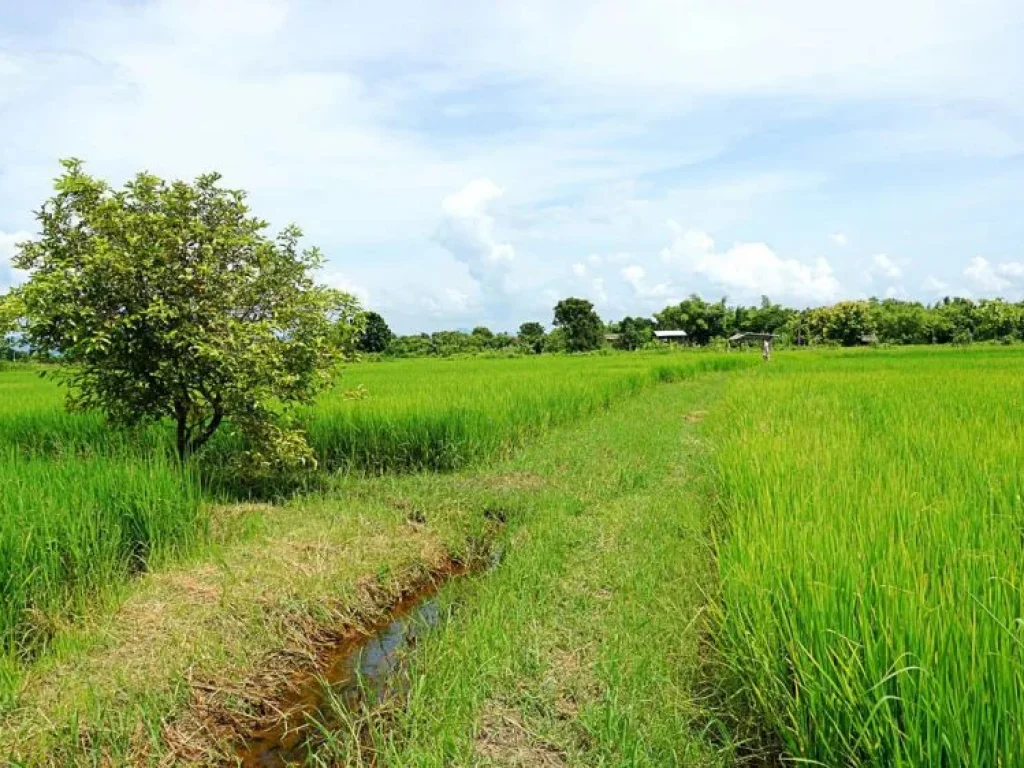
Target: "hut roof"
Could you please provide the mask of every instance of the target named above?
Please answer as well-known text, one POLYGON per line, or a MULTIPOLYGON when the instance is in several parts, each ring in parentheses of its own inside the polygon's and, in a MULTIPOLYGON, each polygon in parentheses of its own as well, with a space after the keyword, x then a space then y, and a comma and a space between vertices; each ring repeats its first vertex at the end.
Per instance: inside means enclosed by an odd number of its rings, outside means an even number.
POLYGON ((744 332, 739 332, 729 337, 728 341, 732 342, 750 340, 761 340, 778 338, 776 334, 772 333, 744 332))

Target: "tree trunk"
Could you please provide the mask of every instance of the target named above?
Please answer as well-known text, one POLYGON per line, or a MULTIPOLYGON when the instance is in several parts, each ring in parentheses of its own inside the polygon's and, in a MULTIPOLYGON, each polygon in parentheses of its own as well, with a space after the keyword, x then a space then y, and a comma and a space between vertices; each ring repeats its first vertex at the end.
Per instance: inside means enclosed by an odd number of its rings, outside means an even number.
POLYGON ((184 402, 179 401, 175 403, 176 433, 176 447, 178 456, 180 463, 184 464, 187 460, 189 453, 189 449, 190 437, 188 427, 188 407, 184 402))
POLYGON ((223 409, 219 399, 214 401, 213 406, 213 414, 210 421, 200 433, 190 440, 189 449, 190 454, 199 450, 213 435, 219 427, 223 419, 223 409))

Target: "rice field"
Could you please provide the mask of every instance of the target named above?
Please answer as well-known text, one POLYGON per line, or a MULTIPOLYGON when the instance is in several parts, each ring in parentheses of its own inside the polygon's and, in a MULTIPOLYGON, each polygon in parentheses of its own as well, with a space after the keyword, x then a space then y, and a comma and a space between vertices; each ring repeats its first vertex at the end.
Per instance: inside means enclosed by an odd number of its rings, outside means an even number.
MULTIPOLYGON (((169 431, 160 425, 131 436, 107 430, 98 415, 65 413, 61 390, 37 368, 15 367, 0 371, 0 592, 0 656, 9 660, 37 655, 59 625, 79 614, 105 588, 189 548, 205 536, 210 485, 196 470, 182 473, 173 456, 169 431)), ((452 362, 417 360, 351 366, 336 388, 308 415, 309 434, 325 471, 371 471, 450 470, 517 447, 531 434, 581 417, 652 384, 749 363, 749 359, 702 354, 602 355, 585 358, 484 359, 452 362)), ((213 457, 233 449, 230 439, 211 446, 213 457)))
POLYGON ((1019 350, 862 352, 782 356, 765 371, 733 378, 723 402, 708 418, 722 523, 718 553, 721 589, 717 646, 736 692, 789 756, 826 765, 1019 765, 1024 763, 1024 596, 1022 592, 1022 470, 1024 463, 1024 355, 1019 350))
POLYGON ((750 356, 694 352, 671 352, 660 354, 616 354, 574 358, 546 356, 505 359, 444 360, 430 359, 399 360, 353 367, 335 390, 327 394, 309 418, 310 437, 322 464, 331 469, 357 469, 371 472, 453 470, 478 460, 510 452, 540 431, 584 417, 655 383, 679 381, 704 372, 732 370, 755 362, 750 356))
MULTIPOLYGON (((564 620, 599 629, 615 615, 631 630, 607 629, 648 653, 643 665, 618 655, 596 669, 612 683, 581 717, 595 743, 618 755, 626 727, 636 764, 657 765, 691 750, 673 741, 720 733, 693 753, 726 764, 746 750, 763 757, 826 765, 1024 765, 1024 499, 1024 348, 976 347, 782 352, 767 366, 755 355, 686 352, 504 359, 406 360, 355 365, 305 418, 324 478, 346 474, 319 503, 344 516, 349 491, 389 512, 388 498, 410 495, 432 520, 432 507, 479 486, 472 473, 490 466, 527 515, 506 576, 481 581, 475 601, 496 610, 466 614, 484 637, 503 638, 511 631, 509 606, 518 605, 516 631, 531 654, 541 624, 558 636, 564 620), (567 596, 552 618, 550 603, 507 593, 528 580, 514 569, 540 573, 564 589, 563 558, 587 576, 586 594, 567 596), (678 686, 698 675, 722 695, 720 719, 701 721, 706 689, 691 693, 678 686), (611 701, 643 728, 597 717, 611 701), (699 386, 644 392, 658 383, 682 381, 706 372, 699 386), (635 403, 594 420, 593 430, 577 424, 627 399, 635 403), (656 668, 665 702, 645 701, 656 668), (528 458, 544 432, 552 432, 539 460, 528 458), (585 433, 592 442, 560 443, 585 433)), ((20 666, 46 650, 50 637, 131 576, 195 549, 208 535, 211 506, 221 500, 202 471, 180 472, 161 426, 133 435, 111 434, 96 416, 64 414, 60 391, 31 368, 9 368, 0 375, 0 714, 20 666)), ((436 686, 463 691, 440 722, 435 699, 407 701, 410 733, 436 727, 431 757, 442 764, 476 732, 482 698, 474 677, 482 642, 472 632, 423 655, 436 686)), ((428 753, 410 738, 387 742, 396 755, 428 753)), ((533 675, 536 660, 527 653, 520 674, 533 675)), ((548 678, 536 678, 537 696, 547 695, 548 678)), ((234 450, 230 440, 219 441, 213 455, 234 450)))

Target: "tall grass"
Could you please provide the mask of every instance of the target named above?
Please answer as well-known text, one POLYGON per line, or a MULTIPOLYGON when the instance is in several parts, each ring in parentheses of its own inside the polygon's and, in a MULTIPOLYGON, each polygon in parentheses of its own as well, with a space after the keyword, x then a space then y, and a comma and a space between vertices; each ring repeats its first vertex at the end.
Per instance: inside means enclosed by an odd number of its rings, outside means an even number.
MULTIPOLYGON (((65 413, 60 389, 29 367, 0 370, 0 679, 4 660, 36 654, 59 624, 84 608, 89 597, 147 567, 151 560, 187 548, 203 536, 206 524, 203 495, 217 479, 218 461, 237 446, 225 437, 212 446, 209 474, 202 480, 176 466, 166 424, 129 434, 109 430, 98 416, 65 413)), ((652 383, 747 364, 751 357, 693 354, 448 361, 417 360, 352 366, 341 385, 308 414, 309 433, 325 470, 352 469, 373 471, 448 470, 519 445, 529 436, 552 425, 582 417, 652 383)))
POLYGON ((15 449, 0 449, 0 476, 4 485, 0 500, 0 647, 9 654, 27 654, 37 649, 59 623, 82 608, 87 598, 153 562, 195 542, 204 532, 206 518, 202 510, 198 483, 161 456, 133 459, 123 456, 78 457, 69 461, 42 461, 24 458, 15 449))
POLYGON ((742 695, 791 756, 830 765, 1018 765, 1024 763, 1024 600, 1022 593, 1024 457, 1024 354, 1018 351, 909 351, 885 355, 780 356, 767 370, 732 380, 723 405, 706 422, 715 451, 716 477, 727 527, 718 553, 721 585, 720 647, 742 695))
POLYGON ((576 420, 653 384, 678 380, 703 372, 727 370, 751 364, 751 356, 681 353, 665 355, 624 354, 574 358, 551 357, 457 360, 410 360, 369 364, 353 368, 340 388, 326 396, 309 420, 310 438, 323 464, 330 469, 356 469, 374 472, 422 470, 447 471, 520 446, 531 436, 547 428, 576 420), (358 391, 363 397, 352 400, 351 393, 358 391))

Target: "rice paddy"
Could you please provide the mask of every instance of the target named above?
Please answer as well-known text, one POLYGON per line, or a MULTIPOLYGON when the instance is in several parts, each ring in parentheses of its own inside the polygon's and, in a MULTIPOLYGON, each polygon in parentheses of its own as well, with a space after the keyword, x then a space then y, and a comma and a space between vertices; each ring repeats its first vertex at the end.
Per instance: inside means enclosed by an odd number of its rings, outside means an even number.
MULTIPOLYGON (((198 471, 182 472, 174 460, 168 428, 159 425, 132 435, 109 431, 97 415, 65 413, 60 389, 37 368, 15 367, 0 371, 0 555, 0 656, 9 660, 37 655, 60 623, 73 618, 108 587, 194 545, 203 538, 208 522, 206 500, 222 498, 215 459, 234 447, 226 439, 211 447, 207 478, 198 471)), ((532 434, 598 410, 649 385, 749 363, 733 355, 666 355, 459 361, 407 361, 352 366, 339 384, 307 418, 311 439, 325 471, 370 471, 449 470, 514 449, 532 434)))
POLYGON ((737 690, 789 755, 827 765, 1021 765, 1024 761, 1024 666, 1021 526, 1024 423, 1024 354, 992 349, 790 356, 762 375, 737 377, 708 419, 723 528, 718 551, 721 593, 717 643, 737 690))
MULTIPOLYGON (((1022 589, 1024 350, 1013 347, 788 352, 764 366, 754 355, 686 352, 508 359, 414 360, 355 365, 306 419, 326 484, 285 504, 236 514, 258 533, 259 546, 239 538, 198 581, 226 604, 199 602, 166 619, 202 646, 177 641, 132 663, 147 672, 115 683, 88 671, 55 678, 45 660, 53 639, 99 608, 104 595, 148 572, 174 574, 200 556, 224 501, 200 471, 180 472, 161 427, 131 436, 110 434, 97 417, 64 414, 57 388, 26 367, 0 370, 0 730, 24 735, 0 744, 28 764, 173 761, 179 734, 198 716, 184 677, 243 700, 245 670, 317 617, 351 615, 349 591, 368 579, 398 590, 403 552, 457 550, 503 521, 505 564, 440 598, 448 621, 416 649, 406 693, 386 711, 338 713, 310 753, 309 764, 502 765, 517 755, 550 765, 729 765, 752 756, 829 765, 1024 765, 1024 597, 1022 589), (80 733, 85 712, 97 727, 80 733), (280 568, 268 553, 284 547, 280 568)), ((115 612, 103 644, 85 652, 92 670, 145 651, 148 612, 115 612)), ((157 579, 155 605, 175 604, 157 579)), ((169 576, 171 584, 192 584, 199 577, 169 576)))

